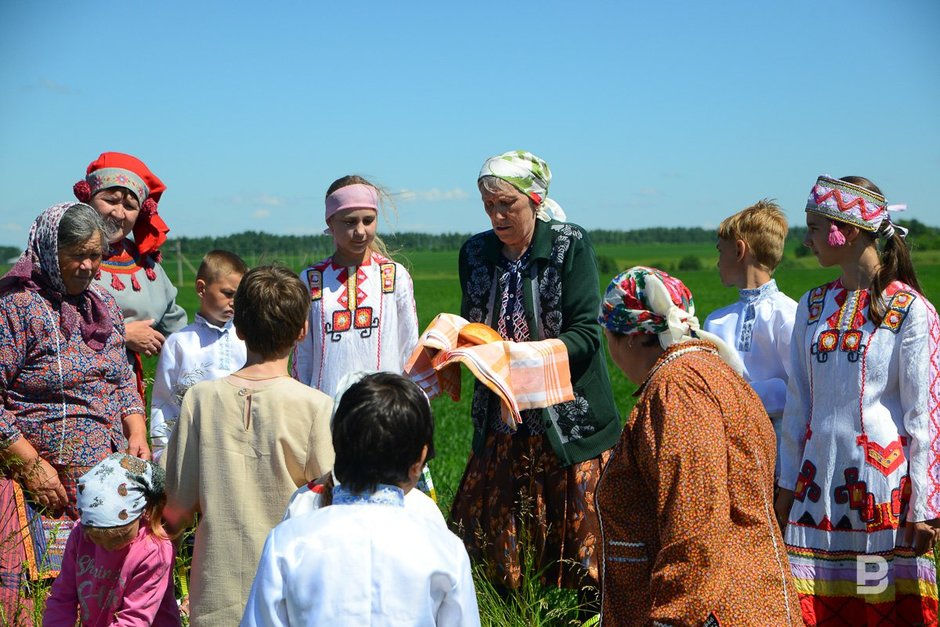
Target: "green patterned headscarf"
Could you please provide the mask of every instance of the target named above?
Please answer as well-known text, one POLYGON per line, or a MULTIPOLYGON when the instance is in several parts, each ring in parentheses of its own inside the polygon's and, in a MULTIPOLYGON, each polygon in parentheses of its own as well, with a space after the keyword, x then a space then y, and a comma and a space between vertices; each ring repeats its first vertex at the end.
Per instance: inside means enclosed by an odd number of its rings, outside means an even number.
POLYGON ((553 219, 564 222, 567 218, 563 209, 553 200, 547 197, 552 176, 549 166, 545 161, 529 152, 521 151, 511 151, 489 158, 482 167, 477 181, 488 176, 496 177, 510 184, 533 201, 538 207, 537 216, 540 220, 547 221, 553 219))

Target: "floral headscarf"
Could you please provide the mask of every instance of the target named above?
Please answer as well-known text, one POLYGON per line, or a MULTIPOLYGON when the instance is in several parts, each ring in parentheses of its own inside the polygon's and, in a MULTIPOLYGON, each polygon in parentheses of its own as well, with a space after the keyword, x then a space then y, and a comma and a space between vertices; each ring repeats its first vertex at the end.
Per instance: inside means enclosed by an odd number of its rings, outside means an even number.
POLYGON ((67 338, 77 326, 81 330, 83 341, 95 351, 101 351, 114 329, 111 314, 101 297, 92 287, 77 295, 69 295, 62 279, 58 256, 58 233, 60 221, 67 210, 82 203, 67 202, 50 207, 37 217, 29 233, 27 247, 11 270, 0 281, 0 294, 19 288, 41 293, 55 304, 60 304, 60 328, 67 338))
POLYGON ((149 502, 154 502, 163 495, 165 480, 165 470, 147 461, 121 453, 113 453, 93 467, 78 479, 77 505, 83 525, 98 528, 108 528, 126 525, 140 517, 149 502))
POLYGON ((636 266, 616 276, 607 287, 601 306, 598 321, 605 328, 622 335, 653 334, 659 336, 660 344, 664 350, 674 344, 695 339, 706 340, 716 346, 722 359, 739 373, 743 372, 743 366, 737 354, 720 338, 701 329, 697 317, 691 292, 680 280, 654 268, 636 266))
POLYGON ((482 165, 478 180, 486 176, 493 176, 505 181, 530 198, 538 207, 537 218, 546 222, 552 219, 563 222, 567 220, 566 214, 559 204, 551 199, 547 198, 549 185, 552 177, 550 169, 546 162, 533 154, 525 151, 510 151, 490 158, 482 165))

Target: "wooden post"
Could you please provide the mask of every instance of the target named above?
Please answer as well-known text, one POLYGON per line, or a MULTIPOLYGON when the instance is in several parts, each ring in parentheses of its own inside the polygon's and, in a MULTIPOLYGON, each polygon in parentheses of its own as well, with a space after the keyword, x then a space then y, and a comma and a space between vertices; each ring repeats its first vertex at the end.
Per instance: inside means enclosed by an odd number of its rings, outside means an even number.
POLYGON ((177 285, 182 287, 183 283, 183 262, 181 250, 181 240, 177 238, 176 242, 177 266, 177 272, 178 278, 177 285))

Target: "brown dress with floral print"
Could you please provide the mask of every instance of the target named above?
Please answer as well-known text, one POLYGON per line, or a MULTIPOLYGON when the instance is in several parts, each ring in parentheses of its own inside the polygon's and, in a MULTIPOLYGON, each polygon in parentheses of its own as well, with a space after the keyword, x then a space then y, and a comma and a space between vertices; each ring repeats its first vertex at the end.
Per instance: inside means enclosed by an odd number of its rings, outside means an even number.
POLYGON ((602 625, 612 626, 659 624, 678 625, 802 625, 799 601, 791 576, 785 546, 773 512, 774 432, 760 400, 744 380, 722 361, 710 343, 694 341, 672 345, 658 361, 638 392, 639 400, 598 485, 597 499, 602 531, 602 625))

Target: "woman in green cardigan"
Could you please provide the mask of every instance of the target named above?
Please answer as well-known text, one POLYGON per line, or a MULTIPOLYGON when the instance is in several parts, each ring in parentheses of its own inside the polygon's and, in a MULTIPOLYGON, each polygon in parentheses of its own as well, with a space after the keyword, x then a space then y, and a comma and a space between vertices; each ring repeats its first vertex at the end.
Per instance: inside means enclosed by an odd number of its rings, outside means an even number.
POLYGON ((567 348, 575 399, 543 409, 523 411, 523 422, 514 433, 500 419, 500 399, 480 383, 475 384, 471 412, 475 431, 472 451, 452 508, 453 522, 472 556, 485 561, 496 584, 510 590, 520 585, 520 536, 534 543, 542 577, 550 585, 579 589, 598 585, 596 546, 599 542, 599 527, 593 494, 601 470, 622 429, 610 386, 597 319, 600 291, 594 252, 586 232, 576 225, 566 223, 562 208, 546 197, 551 175, 547 163, 530 153, 515 150, 486 160, 477 182, 492 229, 471 237, 460 250, 459 273, 462 292, 461 315, 470 321, 489 324, 506 340, 521 342, 559 338, 567 348))

